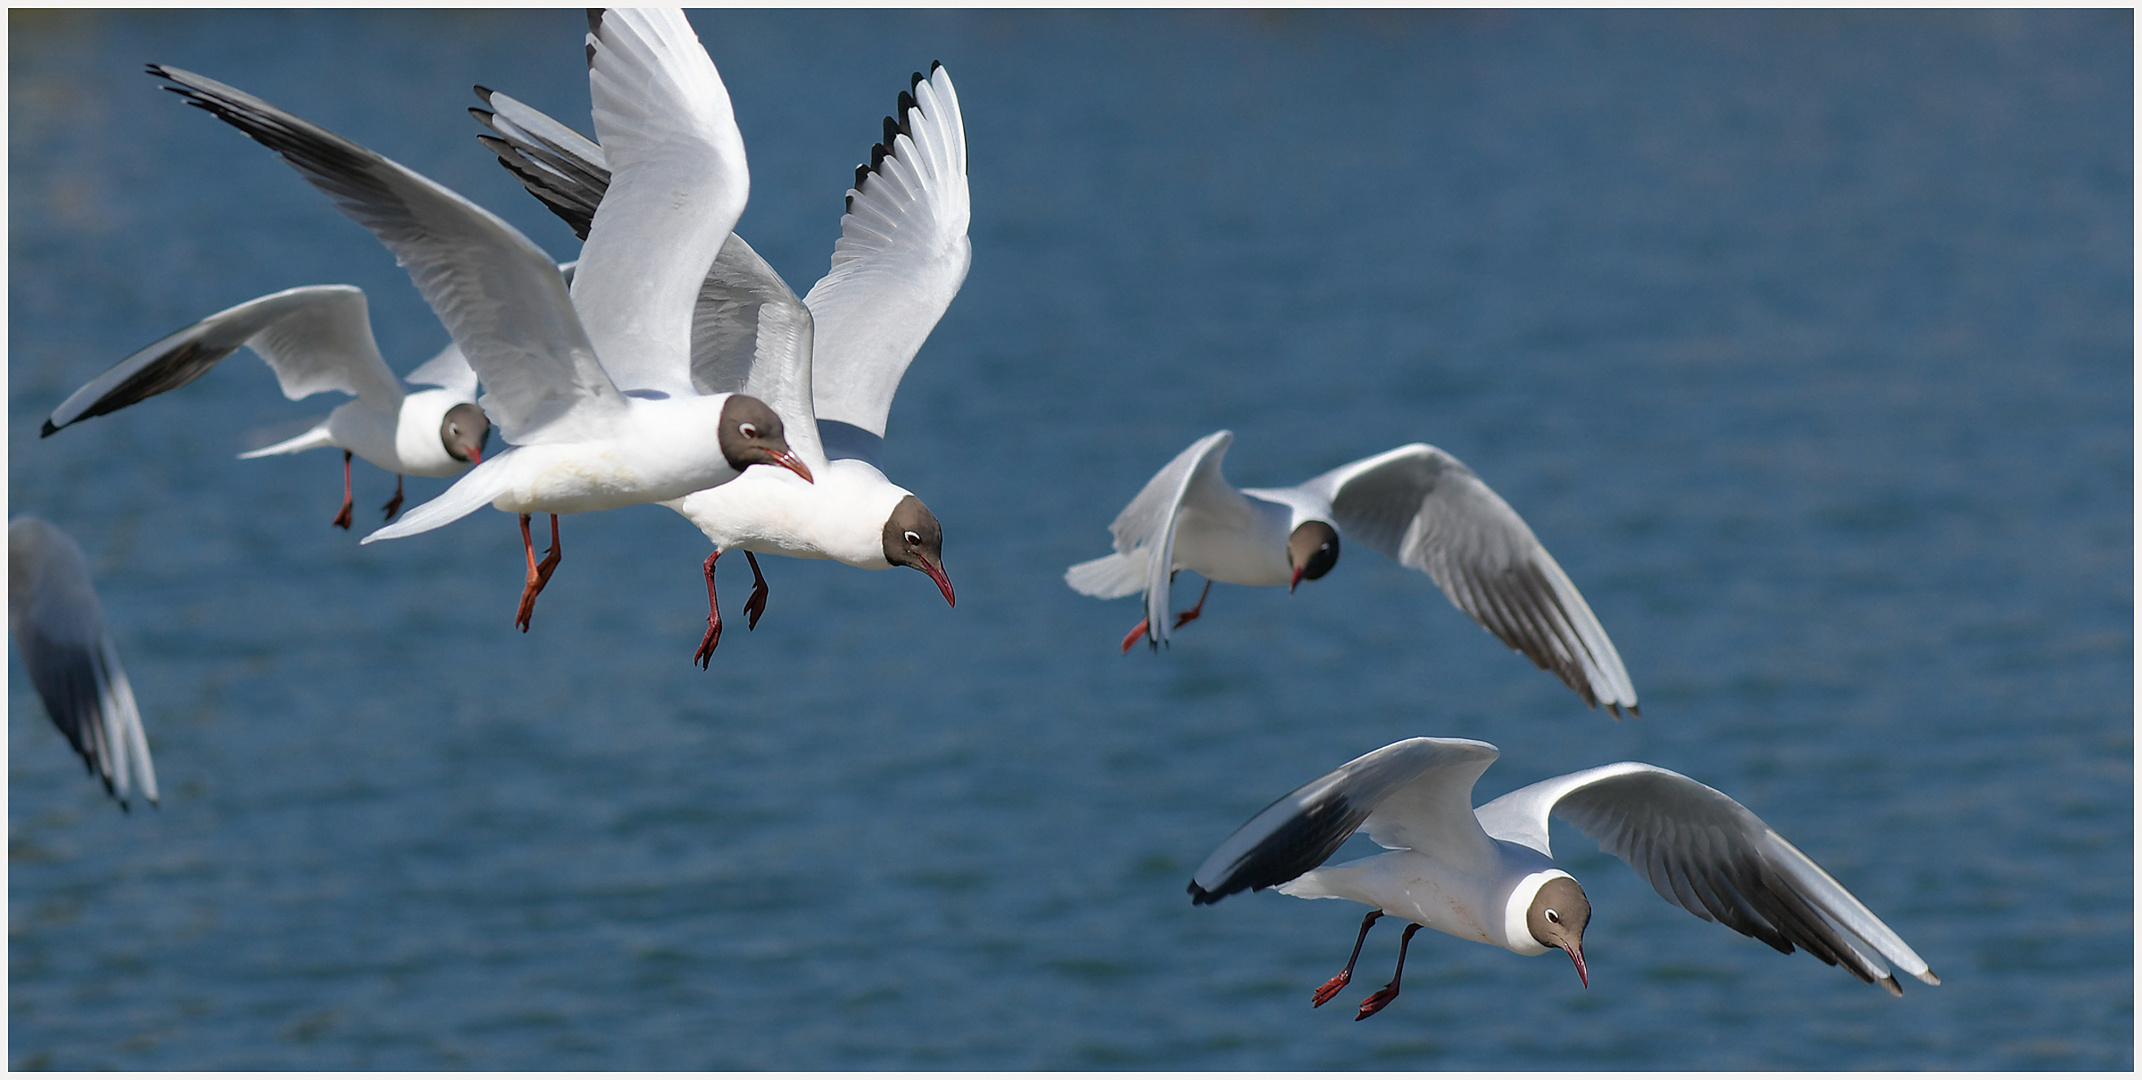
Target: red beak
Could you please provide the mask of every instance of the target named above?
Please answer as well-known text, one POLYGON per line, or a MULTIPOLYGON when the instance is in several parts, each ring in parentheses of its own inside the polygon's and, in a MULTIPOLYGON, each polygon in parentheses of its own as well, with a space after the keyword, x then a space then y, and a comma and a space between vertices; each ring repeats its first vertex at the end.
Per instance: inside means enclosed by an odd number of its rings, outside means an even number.
POLYGON ((472 465, 481 464, 482 460, 482 451, 480 447, 469 447, 467 451, 469 460, 472 465))
POLYGON ((1294 591, 1304 576, 1305 571, 1305 567, 1295 567, 1293 570, 1289 588, 1290 594, 1294 591))
POLYGON ((1588 976, 1585 961, 1580 947, 1569 945, 1563 945, 1564 950, 1571 956, 1582 984, 1588 990, 1588 976))
POLYGON ((918 555, 917 560, 921 564, 919 568, 935 582, 950 606, 956 607, 953 588, 946 574, 939 568, 918 555))
POLYGON ((770 451, 769 455, 776 464, 788 469, 798 475, 808 483, 815 483, 811 472, 804 463, 792 453, 787 451, 770 451))

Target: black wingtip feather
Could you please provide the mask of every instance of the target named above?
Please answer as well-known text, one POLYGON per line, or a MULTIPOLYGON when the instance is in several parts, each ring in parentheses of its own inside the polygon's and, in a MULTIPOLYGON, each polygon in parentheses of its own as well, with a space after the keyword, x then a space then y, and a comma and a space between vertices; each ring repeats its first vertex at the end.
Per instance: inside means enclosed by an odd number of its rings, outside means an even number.
POLYGON ((1194 880, 1189 883, 1186 891, 1192 898, 1193 906, 1202 906, 1214 904, 1224 897, 1205 890, 1194 880))
POLYGON ((933 60, 929 70, 932 77, 935 73, 943 67, 941 61, 933 60))
POLYGON ((477 84, 473 86, 474 93, 487 105, 489 105, 494 91, 479 84, 477 84))
POLYGON ((52 423, 49 418, 43 422, 40 434, 40 438, 48 437, 57 432, 60 428, 52 423))

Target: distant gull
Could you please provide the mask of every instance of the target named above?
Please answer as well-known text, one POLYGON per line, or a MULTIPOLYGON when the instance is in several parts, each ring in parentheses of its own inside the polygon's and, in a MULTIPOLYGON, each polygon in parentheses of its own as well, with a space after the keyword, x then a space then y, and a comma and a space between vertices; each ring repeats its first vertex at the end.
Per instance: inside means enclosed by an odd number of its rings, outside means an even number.
POLYGON ((152 805, 159 801, 156 779, 138 707, 105 623, 83 554, 71 537, 44 519, 26 515, 12 519, 9 529, 9 625, 18 652, 49 717, 124 809, 136 784, 152 805))
MULTIPOLYGON (((878 455, 893 395, 908 365, 964 281, 971 257, 965 139, 950 73, 934 63, 928 77, 916 72, 849 193, 831 269, 802 302, 742 238, 731 234, 702 285, 695 316, 692 377, 701 392, 743 391, 762 398, 784 416, 791 446, 818 479, 811 485, 771 469, 748 472, 737 481, 664 502, 698 526, 716 547, 703 566, 709 594, 708 626, 693 659, 708 665, 723 628, 713 582, 716 559, 729 550, 744 549, 756 581, 745 607, 752 628, 763 613, 768 589, 753 552, 835 560, 866 569, 908 566, 928 575, 951 605, 955 594, 943 568, 941 523, 915 495, 885 478, 878 455)), ((525 184, 584 238, 611 176, 601 147, 521 101, 478 87, 490 111, 471 109, 496 135, 480 137, 525 184)))
POLYGON ((1516 512, 1461 462, 1442 450, 1418 442, 1348 464, 1292 488, 1236 490, 1222 475, 1222 459, 1234 436, 1225 429, 1198 440, 1157 473, 1111 524, 1116 553, 1070 567, 1065 580, 1079 593, 1109 599, 1143 592, 1146 616, 1122 641, 1125 652, 1143 636, 1157 649, 1169 636, 1169 586, 1175 572, 1187 568, 1207 579, 1196 606, 1174 617, 1175 629, 1200 616, 1211 582, 1294 587, 1327 574, 1339 559, 1341 533, 1431 577, 1451 601, 1509 646, 1553 673, 1591 705, 1637 713, 1637 694, 1611 641, 1574 585, 1516 512))
POLYGON ((535 601, 560 559, 557 516, 679 497, 732 479, 751 464, 778 464, 809 480, 809 470, 789 451, 777 413, 744 394, 700 395, 689 380, 691 310, 701 281, 745 203, 748 181, 742 144, 721 79, 680 11, 591 12, 587 48, 596 127, 619 166, 613 191, 598 214, 569 293, 556 265, 518 231, 471 202, 402 166, 240 91, 191 73, 151 65, 182 96, 277 152, 396 254, 486 387, 480 403, 509 444, 436 498, 366 538, 365 543, 421 533, 452 522, 486 504, 519 515, 528 571, 515 622, 525 632, 535 601), (552 546, 538 565, 528 519, 538 511, 551 514, 552 546))
POLYGON ((113 412, 196 380, 241 346, 249 346, 272 368, 286 397, 294 401, 326 390, 355 395, 301 435, 239 456, 253 458, 331 446, 344 450, 344 494, 333 524, 348 530, 352 519, 350 463, 353 454, 397 476, 396 492, 382 508, 390 521, 403 505, 402 475, 449 478, 480 462, 491 425, 476 403, 477 377, 454 345, 411 373, 406 383, 435 387, 416 390, 395 377, 383 361, 372 334, 363 290, 349 285, 315 285, 284 290, 237 305, 165 337, 130 356, 70 396, 44 422, 41 435, 48 436, 80 420, 113 412))
POLYGON ((1313 1004, 1320 1007, 1349 982, 1369 927, 1386 914, 1408 920, 1392 981, 1360 1004, 1357 1021, 1383 1009, 1398 993, 1407 946, 1422 926, 1530 956, 1560 947, 1589 986, 1581 940, 1592 909, 1577 880, 1554 864, 1548 836, 1549 814, 1560 816, 1646 876, 1662 898, 1789 954, 1795 947, 1901 996, 1889 964, 1931 985, 1940 981, 1912 949, 1818 865, 1732 798, 1679 774, 1647 763, 1622 762, 1544 780, 1473 809, 1471 788, 1499 753, 1490 743, 1451 738, 1412 738, 1375 750, 1297 789, 1240 826, 1197 870, 1187 890, 1199 906, 1235 893, 1272 887, 1295 897, 1351 899, 1371 906, 1345 969, 1314 991, 1313 1004), (1390 851, 1334 866, 1319 866, 1359 829, 1390 851))

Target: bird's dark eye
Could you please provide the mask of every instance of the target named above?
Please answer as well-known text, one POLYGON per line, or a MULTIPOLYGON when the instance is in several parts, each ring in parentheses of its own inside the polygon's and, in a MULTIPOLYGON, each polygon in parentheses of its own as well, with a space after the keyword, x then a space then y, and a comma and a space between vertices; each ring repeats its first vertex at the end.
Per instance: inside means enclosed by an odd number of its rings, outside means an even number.
POLYGON ((1559 924, 1561 920, 1557 910, 1549 908, 1544 911, 1545 917, 1551 922, 1559 924))
POLYGON ((739 423, 739 432, 746 438, 756 438, 758 434, 757 426, 749 422, 739 423))
POLYGON ((919 543, 921 537, 915 532, 911 530, 904 532, 904 539, 910 545, 919 543))

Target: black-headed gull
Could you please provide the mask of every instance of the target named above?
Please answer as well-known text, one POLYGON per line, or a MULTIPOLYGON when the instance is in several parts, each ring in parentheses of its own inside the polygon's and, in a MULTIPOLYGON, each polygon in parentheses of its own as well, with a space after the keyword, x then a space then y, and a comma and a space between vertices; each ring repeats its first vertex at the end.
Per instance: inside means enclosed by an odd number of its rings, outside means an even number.
POLYGON ((745 203, 748 185, 743 148, 720 77, 680 11, 593 11, 586 43, 596 126, 619 165, 611 194, 598 214, 569 292, 557 266, 511 225, 427 178, 245 93, 185 71, 151 66, 179 94, 277 152, 394 252, 480 377, 486 391, 479 402, 512 447, 487 459, 439 496, 364 539, 366 543, 429 531, 488 504, 519 516, 528 570, 515 622, 525 632, 535 600, 560 560, 557 515, 660 501, 728 481, 752 464, 776 464, 810 476, 786 446, 780 418, 765 403, 743 394, 699 395, 689 380, 691 310, 701 281, 745 203), (540 565, 535 558, 528 518, 536 511, 551 514, 551 547, 540 565))
POLYGON ((71 395, 43 423, 44 437, 81 420, 110 413, 194 381, 240 347, 251 347, 274 372, 285 396, 293 401, 327 390, 355 396, 300 435, 239 456, 246 459, 332 446, 344 450, 344 493, 334 525, 348 530, 352 521, 351 455, 397 475, 396 494, 381 508, 390 521, 403 505, 402 476, 453 477, 481 460, 491 425, 475 402, 478 378, 453 345, 403 379, 397 379, 384 363, 370 329, 365 293, 352 285, 315 285, 284 290, 231 307, 161 339, 130 356, 71 395))
POLYGON ((1530 956, 1562 948, 1588 987, 1582 941, 1591 906, 1577 880, 1554 864, 1548 836, 1549 815, 1560 816, 1647 877, 1662 898, 1789 954, 1796 948, 1901 996, 1891 965, 1931 985, 1940 981, 1909 946, 1823 869, 1739 803, 1712 788, 1660 767, 1628 761, 1569 774, 1521 788, 1474 809, 1472 786, 1499 754, 1494 745, 1467 739, 1413 738, 1378 749, 1298 788, 1243 824, 1200 866, 1188 888, 1195 905, 1211 904, 1235 892, 1273 887, 1293 897, 1351 899, 1371 906, 1346 967, 1312 995, 1318 1007, 1347 985, 1369 927, 1384 914, 1408 920, 1392 982, 1362 1003, 1357 1019, 1373 1014, 1398 994, 1406 946, 1422 926, 1530 956), (1359 829, 1390 851, 1332 866, 1319 865, 1359 829))
MULTIPOLYGON (((1146 616, 1121 643, 1125 652, 1142 636, 1156 648, 1169 639, 1169 585, 1176 570, 1191 569, 1210 582, 1294 587, 1327 574, 1338 560, 1342 534, 1431 577, 1454 604, 1512 648, 1558 676, 1590 705, 1637 713, 1637 694, 1611 641, 1574 585, 1521 518, 1462 462, 1433 446, 1415 443, 1342 466, 1293 488, 1236 490, 1222 475, 1222 459, 1234 436, 1225 429, 1198 440, 1157 473, 1111 524, 1116 553, 1070 567, 1065 579, 1076 591, 1105 599, 1143 592, 1146 616)), ((1176 629, 1199 616, 1206 596, 1202 591, 1197 605, 1175 617, 1176 629)))
POLYGON ((49 716, 107 790, 125 809, 136 785, 152 804, 159 802, 156 778, 137 704, 105 624, 83 554, 71 537, 47 521, 26 514, 9 522, 9 626, 18 651, 49 716))
MULTIPOLYGON (((753 552, 836 560, 869 570, 907 565, 931 577, 950 605, 955 595, 943 568, 941 524, 919 499, 882 475, 878 455, 892 398, 908 366, 964 281, 971 257, 965 140, 957 97, 949 73, 936 63, 927 77, 916 72, 849 193, 830 272, 801 301, 741 237, 730 235, 701 287, 693 337, 693 382, 703 392, 744 391, 764 399, 785 417, 791 446, 817 477, 813 485, 768 469, 665 503, 698 526, 716 547, 703 566, 709 594, 709 623, 693 659, 705 667, 719 640, 722 625, 714 583, 715 561, 728 550, 744 549, 756 579, 745 610, 753 627, 763 613, 767 589, 753 552)), ((602 147, 513 98, 478 87, 490 110, 470 110, 496 134, 481 137, 507 168, 584 238, 611 178, 602 147)))

